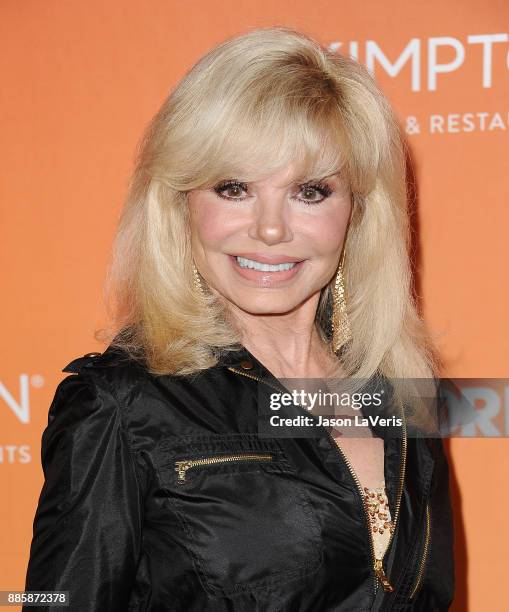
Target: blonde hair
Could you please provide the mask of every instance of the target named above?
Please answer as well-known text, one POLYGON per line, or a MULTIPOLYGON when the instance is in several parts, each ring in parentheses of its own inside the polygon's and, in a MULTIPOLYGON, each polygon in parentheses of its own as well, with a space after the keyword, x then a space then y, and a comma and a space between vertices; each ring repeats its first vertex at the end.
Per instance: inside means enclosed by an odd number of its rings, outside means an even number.
MULTIPOLYGON (((432 378, 437 367, 431 344, 415 305, 411 286, 409 216, 407 210, 406 149, 398 124, 388 102, 367 70, 353 59, 328 50, 307 35, 284 26, 254 29, 224 42, 204 55, 182 78, 147 127, 137 151, 136 166, 118 228, 106 284, 106 294, 112 320, 111 328, 97 332, 95 337, 118 346, 134 356, 143 355, 149 370, 156 374, 190 374, 216 365, 219 353, 240 347, 240 332, 234 328, 223 305, 211 296, 201 296, 194 290, 186 192, 196 188, 208 188, 220 180, 241 174, 244 180, 253 181, 294 163, 303 179, 324 177, 339 171, 348 180, 354 205, 347 235, 344 267, 348 312, 353 339, 338 356, 345 374, 367 379, 377 372, 392 378, 432 378)), ((315 319, 323 337, 327 339, 333 279, 322 291, 315 319)))

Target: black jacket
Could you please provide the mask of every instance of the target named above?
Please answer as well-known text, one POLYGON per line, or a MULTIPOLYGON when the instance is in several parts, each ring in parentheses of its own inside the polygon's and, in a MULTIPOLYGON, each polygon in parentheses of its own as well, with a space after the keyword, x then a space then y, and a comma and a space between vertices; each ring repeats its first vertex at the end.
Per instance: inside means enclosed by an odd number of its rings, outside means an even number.
MULTIPOLYGON (((42 462, 45 478, 34 521, 25 590, 69 590, 71 611, 288 612, 344 612, 412 610, 430 612, 448 610, 454 591, 453 530, 446 458, 440 438, 411 438, 406 435, 385 437, 385 479, 392 518, 398 511, 395 531, 382 565, 394 591, 385 590, 375 572, 371 538, 358 481, 325 427, 317 438, 267 438, 258 436, 259 387, 270 389, 278 380, 244 348, 227 356, 215 367, 190 377, 156 376, 110 347, 102 354, 95 353, 75 360, 62 371, 73 372, 58 385, 42 440, 42 462), (205 464, 186 465, 175 462, 205 457, 205 464)), ((61 610, 50 606, 41 610, 61 610)))

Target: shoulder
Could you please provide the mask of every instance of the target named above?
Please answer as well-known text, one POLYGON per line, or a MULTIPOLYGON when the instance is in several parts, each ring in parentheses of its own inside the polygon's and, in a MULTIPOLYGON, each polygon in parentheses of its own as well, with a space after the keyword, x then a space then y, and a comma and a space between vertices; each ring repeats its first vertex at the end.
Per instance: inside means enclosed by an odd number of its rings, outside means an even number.
POLYGON ((105 422, 116 418, 121 425, 135 440, 139 423, 148 419, 158 423, 158 418, 168 420, 181 407, 184 395, 192 393, 198 384, 196 380, 185 380, 173 374, 157 375, 150 372, 143 361, 135 359, 119 348, 110 346, 103 352, 86 353, 73 359, 61 370, 69 375, 61 381, 57 388, 52 412, 65 411, 70 415, 75 414, 77 418, 81 418, 85 412, 95 413, 98 420, 105 422))
POLYGON ((110 370, 115 368, 118 373, 118 368, 128 369, 133 372, 143 368, 141 362, 135 360, 124 351, 110 345, 104 352, 91 352, 75 358, 62 369, 62 372, 73 373, 80 373, 84 370, 110 370))
POLYGON ((130 435, 129 418, 131 404, 134 398, 140 395, 138 391, 144 384, 144 371, 141 365, 117 350, 109 347, 104 353, 95 352, 76 357, 61 370, 68 375, 57 384, 48 412, 47 423, 42 439, 43 454, 47 454, 48 450, 56 444, 60 445, 60 440, 66 440, 64 446, 73 446, 76 440, 96 438, 106 432, 114 436, 116 432, 125 431, 130 435))
POLYGON ((99 393, 110 395, 121 403, 134 387, 142 386, 149 375, 142 363, 135 360, 122 350, 110 346, 103 352, 91 352, 75 358, 63 368, 62 372, 70 374, 59 385, 58 389, 62 390, 80 385, 92 387, 99 393))
POLYGON ((42 451, 46 458, 57 448, 73 448, 80 445, 87 440, 98 440, 106 435, 117 436, 123 431, 129 434, 129 409, 132 398, 136 396, 137 387, 143 385, 144 371, 140 364, 119 351, 109 347, 104 353, 95 352, 76 357, 61 370, 68 375, 57 384, 48 413, 47 426, 43 432, 42 443, 42 451))

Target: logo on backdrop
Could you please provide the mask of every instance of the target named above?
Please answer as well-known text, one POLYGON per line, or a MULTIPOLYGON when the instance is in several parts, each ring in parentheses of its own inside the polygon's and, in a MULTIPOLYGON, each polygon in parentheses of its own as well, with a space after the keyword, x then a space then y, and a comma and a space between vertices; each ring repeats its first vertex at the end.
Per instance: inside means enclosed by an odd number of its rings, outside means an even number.
MULTIPOLYGON (((15 422, 25 425, 30 423, 30 393, 31 389, 40 389, 44 384, 44 377, 38 374, 30 376, 26 374, 20 374, 17 383, 16 388, 8 387, 0 380, 0 421, 12 423, 15 422)), ((30 463, 32 459, 29 445, 12 443, 2 439, 0 442, 0 465, 5 465, 17 463, 30 463)))
MULTIPOLYGON (((389 58, 378 42, 373 40, 344 42, 336 41, 329 44, 330 50, 349 55, 365 65, 374 77, 380 69, 392 78, 397 78, 406 65, 410 67, 410 87, 412 92, 431 91, 438 91, 446 86, 448 75, 460 71, 464 71, 479 89, 494 89, 499 84, 507 80, 509 73, 509 33, 492 33, 467 35, 464 39, 448 36, 432 37, 425 39, 411 38, 396 57, 389 58), (502 59, 503 72, 494 70, 494 64, 499 65, 502 59), (473 60, 478 64, 481 59, 480 69, 472 68, 473 60)), ((488 112, 484 109, 472 109, 467 112, 459 113, 452 112, 447 114, 433 113, 425 117, 410 115, 404 120, 406 133, 410 135, 417 135, 421 133, 433 134, 506 131, 509 127, 509 109, 488 112)))

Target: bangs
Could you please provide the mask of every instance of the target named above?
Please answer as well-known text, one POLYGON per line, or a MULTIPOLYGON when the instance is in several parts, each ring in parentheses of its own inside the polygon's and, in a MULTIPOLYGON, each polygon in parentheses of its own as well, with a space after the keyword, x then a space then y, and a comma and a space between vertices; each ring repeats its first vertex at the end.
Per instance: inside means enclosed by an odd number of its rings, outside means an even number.
POLYGON ((224 135, 215 142, 213 137, 209 142, 211 152, 208 157, 209 161, 204 167, 195 169, 203 180, 203 186, 207 187, 221 179, 234 177, 249 182, 260 180, 291 165, 298 180, 304 182, 343 172, 347 158, 339 127, 330 121, 315 117, 311 118, 288 113, 281 113, 268 122, 262 113, 250 121, 241 121, 225 126, 224 135))
POLYGON ((233 177, 246 182, 258 181, 292 164, 295 180, 303 182, 320 179, 338 173, 344 174, 349 156, 338 110, 333 109, 330 99, 328 107, 324 104, 310 109, 297 104, 290 99, 269 98, 264 104, 251 104, 239 109, 229 109, 204 142, 202 138, 200 155, 193 155, 194 163, 188 164, 189 178, 194 188, 209 188, 221 180, 233 177))

